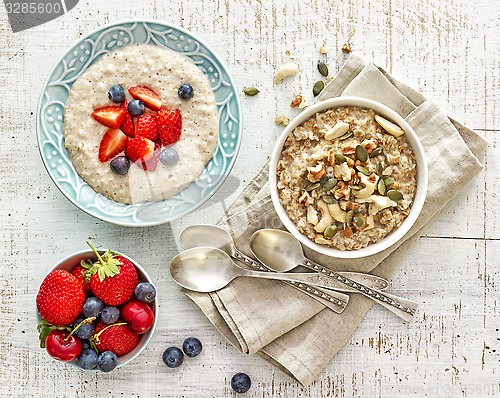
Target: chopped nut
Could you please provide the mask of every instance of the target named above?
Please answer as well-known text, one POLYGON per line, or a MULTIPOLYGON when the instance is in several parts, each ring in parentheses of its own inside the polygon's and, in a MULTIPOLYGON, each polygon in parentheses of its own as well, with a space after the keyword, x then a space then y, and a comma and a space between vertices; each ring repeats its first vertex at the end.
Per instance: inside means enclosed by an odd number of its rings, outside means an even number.
POLYGON ((290 122, 288 118, 285 116, 279 115, 281 116, 277 116, 275 120, 276 125, 280 125, 287 126, 289 123, 290 122))
POLYGON ((327 206, 328 206, 323 200, 319 200, 317 204, 317 205, 321 212, 321 219, 314 228, 316 232, 323 233, 326 228, 332 224, 334 220, 330 214, 327 206))
POLYGON ((365 199, 370 197, 373 193, 374 192, 376 187, 376 183, 370 181, 369 177, 361 173, 358 173, 359 178, 361 183, 364 187, 364 188, 358 191, 353 192, 353 195, 358 199, 365 199))
POLYGON ((274 78, 274 84, 278 84, 283 81, 287 77, 296 75, 298 72, 298 67, 296 64, 292 63, 286 63, 286 64, 282 66, 278 69, 276 74, 274 78))
POLYGON ((292 101, 290 104, 290 107, 293 108, 300 108, 300 106, 303 101, 303 97, 301 95, 297 95, 292 101))
POLYGON ((344 223, 346 222, 346 215, 347 213, 341 209, 338 203, 336 203, 327 206, 328 210, 330 214, 335 220, 339 222, 344 223))
POLYGON ((328 50, 328 46, 325 44, 323 45, 319 48, 320 55, 321 54, 327 54, 328 50))
POLYGON ((372 140, 366 139, 362 141, 361 145, 366 149, 369 154, 373 153, 372 152, 377 146, 375 142, 372 140))
POLYGON ((343 233, 345 237, 349 238, 353 236, 353 231, 351 227, 347 225, 346 225, 343 231, 341 232, 343 233))
POLYGON ((360 201, 365 203, 369 203, 369 207, 368 211, 370 215, 376 215, 379 211, 389 207, 396 207, 397 203, 393 201, 389 198, 385 196, 376 195, 372 195, 369 197, 360 201))
POLYGON ((403 130, 397 125, 378 115, 375 115, 375 119, 378 124, 388 133, 395 137, 398 137, 404 134, 404 130, 403 130))
POLYGON ((334 195, 337 200, 344 198, 347 200, 349 199, 351 190, 350 189, 349 185, 344 183, 345 182, 340 181, 338 184, 340 188, 334 191, 334 195))
POLYGON ((332 140, 336 138, 338 138, 344 135, 349 129, 349 124, 341 121, 340 121, 336 123, 334 127, 325 132, 325 136, 324 136, 326 140, 332 140))
POLYGON ((338 180, 342 179, 344 181, 349 181, 355 173, 354 169, 350 168, 348 164, 344 161, 343 163, 335 165, 334 168, 334 175, 338 180))
POLYGON ((307 179, 311 182, 316 182, 326 175, 326 169, 324 164, 319 162, 316 166, 310 167, 307 168, 308 172, 307 179))
POLYGON ((316 210, 315 210, 313 206, 309 206, 307 209, 307 222, 311 223, 313 225, 317 225, 319 221, 318 214, 316 210))
POLYGON ((308 192, 304 190, 304 191, 300 198, 299 199, 299 203, 302 203, 307 207, 311 206, 314 202, 313 198, 310 196, 308 192))
POLYGON ((345 43, 342 47, 341 49, 342 51, 343 52, 347 54, 351 53, 352 50, 349 43, 345 43))

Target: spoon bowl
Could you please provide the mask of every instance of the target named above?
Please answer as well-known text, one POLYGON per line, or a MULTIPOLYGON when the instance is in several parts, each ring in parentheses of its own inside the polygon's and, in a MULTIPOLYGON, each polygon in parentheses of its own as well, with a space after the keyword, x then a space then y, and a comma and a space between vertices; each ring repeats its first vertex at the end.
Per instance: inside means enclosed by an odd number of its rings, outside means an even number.
POLYGON ((204 246, 217 248, 222 250, 231 256, 234 256, 236 252, 236 248, 231 235, 224 229, 216 226, 208 225, 196 225, 185 228, 181 233, 179 238, 181 246, 185 249, 191 249, 189 248, 204 246))
POLYGON ((173 258, 170 264, 170 273, 173 279, 181 286, 187 289, 200 292, 209 292, 218 290, 224 287, 235 278, 240 275, 239 270, 225 252, 219 249, 208 247, 197 247, 182 252, 173 258))

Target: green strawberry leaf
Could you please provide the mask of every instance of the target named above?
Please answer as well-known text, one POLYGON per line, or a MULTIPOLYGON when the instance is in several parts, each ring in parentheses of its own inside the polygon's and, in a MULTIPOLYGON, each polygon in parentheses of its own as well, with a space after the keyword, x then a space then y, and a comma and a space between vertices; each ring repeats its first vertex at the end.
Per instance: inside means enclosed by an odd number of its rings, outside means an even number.
POLYGON ((91 269, 93 265, 90 261, 86 261, 82 260, 80 263, 81 266, 87 270, 90 270, 91 269))

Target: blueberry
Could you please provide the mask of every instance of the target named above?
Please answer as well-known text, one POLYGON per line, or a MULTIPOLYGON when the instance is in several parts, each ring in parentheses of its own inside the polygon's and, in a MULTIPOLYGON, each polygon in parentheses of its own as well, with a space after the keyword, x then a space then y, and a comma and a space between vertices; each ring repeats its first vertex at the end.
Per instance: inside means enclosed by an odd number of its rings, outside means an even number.
POLYGON ((145 110, 145 106, 143 102, 139 100, 133 100, 128 103, 128 104, 127 108, 131 116, 139 116, 143 114, 145 110))
POLYGON ((174 148, 170 147, 165 147, 167 148, 163 149, 160 155, 160 162, 165 165, 168 166, 172 166, 176 164, 179 160, 179 156, 177 152, 174 148))
POLYGON ((231 382, 231 386, 234 391, 238 393, 244 393, 248 391, 250 389, 251 385, 251 380, 249 376, 247 374, 243 373, 237 373, 232 377, 231 382))
POLYGON ((123 175, 127 174, 128 171, 130 167, 130 161, 127 157, 123 156, 119 156, 115 158, 110 162, 110 167, 112 171, 116 174, 123 175))
POLYGON ((81 341, 82 345, 82 351, 86 349, 90 348, 90 344, 87 340, 83 340, 81 341))
POLYGON ((88 370, 90 370, 96 368, 97 366, 98 355, 97 354, 93 349, 87 348, 83 350, 82 351, 77 360, 77 365, 83 369, 88 370))
POLYGON ((113 85, 110 89, 108 93, 108 97, 112 102, 119 103, 123 102, 125 99, 125 92, 122 86, 118 85, 113 85))
POLYGON ((111 324, 115 323, 118 319, 120 315, 120 310, 116 307, 104 307, 104 308, 101 313, 101 321, 107 324, 111 324))
POLYGON ((189 357, 195 357, 201 353, 202 349, 202 344, 199 339, 198 339, 194 337, 189 337, 184 341, 183 346, 183 348, 182 348, 185 355, 189 357))
POLYGON ((178 94, 181 99, 187 100, 192 98, 194 94, 194 92, 193 88, 190 84, 186 83, 183 83, 179 88, 178 90, 178 94))
POLYGON ((98 317, 104 307, 104 303, 99 299, 96 297, 91 297, 87 298, 83 306, 82 310, 83 314, 86 318, 91 317, 98 317))
POLYGON ((171 368, 175 368, 180 366, 183 363, 184 357, 183 353, 179 348, 175 347, 169 347, 164 351, 163 356, 163 361, 167 367, 171 368))
POLYGON ((88 339, 93 335, 95 327, 95 325, 91 323, 82 323, 84 318, 79 318, 74 322, 73 327, 75 327, 81 323, 83 324, 81 324, 79 328, 75 331, 75 335, 81 339, 88 339))
POLYGON ((98 356, 97 361, 97 368, 103 372, 109 372, 116 368, 116 367, 118 363, 118 359, 116 355, 112 352, 110 351, 105 351, 98 356))
POLYGON ((156 290, 154 286, 150 283, 148 282, 141 282, 136 286, 135 291, 135 295, 138 300, 143 302, 150 303, 155 299, 156 295, 156 290))

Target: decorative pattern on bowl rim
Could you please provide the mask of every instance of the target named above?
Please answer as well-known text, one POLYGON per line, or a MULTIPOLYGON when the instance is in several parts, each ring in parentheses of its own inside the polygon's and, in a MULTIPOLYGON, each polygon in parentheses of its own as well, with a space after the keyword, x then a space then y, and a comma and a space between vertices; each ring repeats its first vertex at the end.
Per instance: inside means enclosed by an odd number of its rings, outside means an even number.
POLYGON ((237 156, 241 142, 242 114, 240 101, 236 87, 224 64, 207 45, 182 28, 158 21, 132 20, 104 26, 88 34, 72 46, 55 65, 43 87, 37 113, 37 131, 39 148, 43 162, 50 176, 58 188, 72 203, 92 216, 117 225, 134 226, 148 226, 162 224, 184 216, 202 205, 216 192, 230 172, 237 156), (165 47, 189 57, 202 71, 208 77, 215 94, 219 118, 219 139, 218 148, 200 176, 183 191, 174 197, 162 201, 131 205, 117 203, 94 191, 76 172, 64 146, 63 131, 63 120, 64 106, 73 82, 95 61, 104 54, 121 48, 127 45, 147 43, 165 47))

